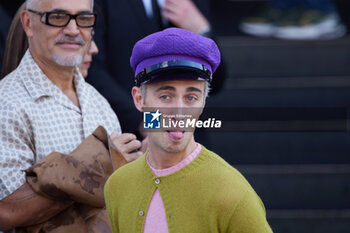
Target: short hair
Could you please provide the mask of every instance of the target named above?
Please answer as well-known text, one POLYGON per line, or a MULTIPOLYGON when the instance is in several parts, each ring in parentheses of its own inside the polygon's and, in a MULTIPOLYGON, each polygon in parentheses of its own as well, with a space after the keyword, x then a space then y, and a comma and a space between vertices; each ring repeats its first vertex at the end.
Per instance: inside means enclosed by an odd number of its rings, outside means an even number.
MULTIPOLYGON (((36 8, 39 2, 43 0, 26 0, 26 9, 29 9, 36 8)), ((91 2, 92 10, 94 6, 94 0, 90 0, 91 2)))
POLYGON ((35 8, 38 3, 38 1, 41 1, 39 0, 26 0, 26 9, 28 9, 35 8))

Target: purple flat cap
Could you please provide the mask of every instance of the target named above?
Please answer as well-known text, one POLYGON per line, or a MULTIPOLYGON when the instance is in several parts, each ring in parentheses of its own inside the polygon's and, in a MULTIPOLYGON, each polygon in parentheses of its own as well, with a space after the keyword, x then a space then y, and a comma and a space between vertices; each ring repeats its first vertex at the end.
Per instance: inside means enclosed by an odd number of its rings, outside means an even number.
POLYGON ((130 60, 131 66, 135 72, 136 84, 138 85, 152 81, 156 79, 159 81, 159 77, 163 79, 170 75, 161 75, 164 74, 172 74, 176 73, 180 79, 195 79, 211 81, 212 74, 217 68, 220 63, 220 53, 215 41, 184 29, 176 28, 169 28, 162 31, 154 33, 138 41, 134 46, 130 60), (180 78, 179 74, 184 74, 180 78))

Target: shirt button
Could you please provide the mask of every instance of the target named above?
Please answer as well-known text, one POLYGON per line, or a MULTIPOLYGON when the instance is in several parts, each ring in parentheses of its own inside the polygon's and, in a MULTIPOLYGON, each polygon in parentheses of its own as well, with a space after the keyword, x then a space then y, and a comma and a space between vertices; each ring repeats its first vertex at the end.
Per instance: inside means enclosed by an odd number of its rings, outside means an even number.
POLYGON ((155 178, 155 183, 158 184, 160 183, 160 179, 158 177, 156 180, 155 178))
POLYGON ((141 211, 139 211, 139 215, 142 216, 144 215, 144 213, 141 209, 141 211))

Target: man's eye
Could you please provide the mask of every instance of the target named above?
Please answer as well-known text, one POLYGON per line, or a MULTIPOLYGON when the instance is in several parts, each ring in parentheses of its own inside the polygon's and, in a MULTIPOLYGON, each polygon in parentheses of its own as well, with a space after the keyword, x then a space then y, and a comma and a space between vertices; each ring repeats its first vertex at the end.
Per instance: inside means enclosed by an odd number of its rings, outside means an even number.
POLYGON ((165 100, 169 100, 170 98, 170 96, 168 95, 164 95, 160 96, 160 99, 165 100))
POLYGON ((187 96, 187 100, 190 102, 193 102, 198 100, 199 99, 195 96, 187 96))
POLYGON ((89 21, 93 20, 93 16, 87 15, 80 15, 79 18, 80 21, 89 21))
POLYGON ((51 20, 65 20, 66 19, 66 15, 60 14, 51 14, 50 17, 51 20))

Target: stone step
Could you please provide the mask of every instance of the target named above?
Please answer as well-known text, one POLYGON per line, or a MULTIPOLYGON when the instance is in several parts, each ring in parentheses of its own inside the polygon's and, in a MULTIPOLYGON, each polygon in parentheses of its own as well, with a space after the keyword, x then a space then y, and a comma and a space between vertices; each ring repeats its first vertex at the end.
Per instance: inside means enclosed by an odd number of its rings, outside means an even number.
POLYGON ((264 202, 267 209, 274 209, 278 210, 289 209, 304 209, 317 210, 322 209, 326 210, 339 209, 350 209, 350 164, 328 164, 324 165, 316 164, 305 165, 303 164, 285 165, 270 165, 266 166, 258 165, 253 166, 245 165, 238 165, 234 166, 244 175, 264 202))
POLYGON ((307 91, 307 88, 350 88, 350 76, 318 76, 316 77, 284 77, 282 78, 278 77, 268 78, 270 77, 258 78, 251 78, 247 77, 243 78, 231 78, 227 79, 225 84, 225 88, 229 90, 242 89, 273 89, 302 88, 307 91))
POLYGON ((231 164, 297 164, 304 163, 309 164, 318 163, 323 164, 330 163, 335 164, 346 163, 350 163, 350 134, 346 132, 258 132, 207 132, 208 140, 208 148, 214 151, 231 164))
MULTIPOLYGON (((211 22, 213 27, 218 35, 244 35, 238 30, 238 25, 242 18, 245 17, 255 15, 261 11, 266 5, 270 0, 216 0, 211 2, 211 10, 212 18, 211 22)), ((343 0, 333 0, 337 8, 339 14, 344 24, 350 29, 350 2, 343 0)))
POLYGON ((272 209, 267 211, 267 215, 269 223, 274 233, 331 233, 349 233, 350 225, 350 209, 340 210, 335 209, 333 210, 310 210, 306 209, 290 210, 276 210, 272 209))
POLYGON ((219 108, 249 107, 342 107, 350 105, 350 88, 344 87, 340 87, 332 88, 334 87, 322 88, 266 88, 234 89, 230 89, 226 88, 216 95, 212 96, 207 99, 207 107, 210 108, 212 107, 219 108))
POLYGON ((222 129, 215 131, 208 131, 207 146, 219 154, 233 164, 238 163, 248 164, 255 163, 349 163, 350 159, 350 138, 348 120, 349 116, 350 88, 259 88, 251 89, 227 89, 215 96, 211 97, 207 101, 207 107, 204 112, 204 116, 212 117, 223 120, 222 129))
POLYGON ((289 41, 273 39, 264 39, 245 36, 223 36, 218 38, 218 42, 221 47, 222 53, 227 65, 228 77, 233 78, 243 78, 247 77, 260 78, 266 77, 271 78, 276 77, 280 78, 287 77, 299 77, 338 76, 350 75, 350 67, 348 63, 350 56, 350 37, 344 37, 336 40, 326 41, 289 41))

